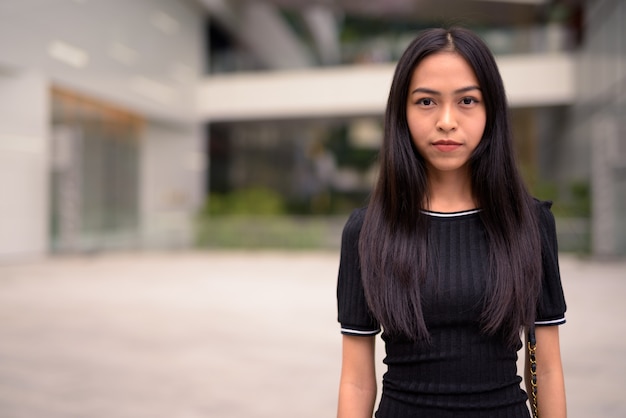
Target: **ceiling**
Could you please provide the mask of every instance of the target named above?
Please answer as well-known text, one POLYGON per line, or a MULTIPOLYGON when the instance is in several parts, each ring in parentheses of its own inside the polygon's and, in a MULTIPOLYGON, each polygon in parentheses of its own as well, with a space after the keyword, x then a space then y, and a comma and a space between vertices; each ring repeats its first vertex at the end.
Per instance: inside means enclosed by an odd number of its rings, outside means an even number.
MULTIPOLYGON (((349 15, 366 18, 379 18, 428 21, 430 22, 463 21, 474 24, 504 25, 521 24, 527 24, 541 18, 549 8, 553 1, 549 0, 407 0, 375 0, 371 1, 353 0, 320 0, 316 1, 300 0, 267 0, 282 9, 291 11, 304 10, 314 7, 322 7, 330 9, 340 15, 349 15)), ((229 3, 245 3, 247 0, 236 0, 229 3)))

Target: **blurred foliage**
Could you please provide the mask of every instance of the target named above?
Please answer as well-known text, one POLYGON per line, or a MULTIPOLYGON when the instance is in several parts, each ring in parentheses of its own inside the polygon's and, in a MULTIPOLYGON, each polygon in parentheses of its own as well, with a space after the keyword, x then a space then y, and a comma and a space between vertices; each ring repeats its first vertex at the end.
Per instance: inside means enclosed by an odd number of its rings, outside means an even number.
POLYGON ((345 220, 342 218, 335 222, 328 218, 316 218, 312 217, 300 218, 283 216, 279 217, 227 216, 212 218, 200 218, 196 225, 196 246, 203 248, 234 248, 257 249, 277 249, 292 250, 338 248, 340 238, 337 234, 345 220))
POLYGON ((313 249, 338 248, 340 234, 347 215, 328 216, 340 207, 345 213, 355 206, 338 196, 329 193, 311 201, 287 202, 278 192, 265 188, 247 188, 227 194, 211 193, 195 220, 196 244, 200 248, 293 249, 313 249))
POLYGON ((354 208, 366 205, 368 193, 360 192, 339 192, 331 190, 326 190, 313 195, 298 199, 291 199, 286 202, 287 212, 290 215, 307 216, 327 216, 347 214, 351 212, 354 208))
POLYGON ((256 187, 243 189, 229 193, 211 193, 198 213, 198 218, 223 217, 254 217, 261 218, 285 216, 325 216, 347 214, 356 207, 364 206, 367 199, 368 193, 360 192, 340 192, 329 190, 302 198, 288 198, 268 188, 256 187))
POLYGON ((203 207, 200 212, 200 217, 215 216, 240 216, 250 215, 267 217, 281 215, 286 213, 286 207, 283 197, 278 193, 270 189, 257 187, 242 189, 229 193, 211 193, 208 197, 203 207))

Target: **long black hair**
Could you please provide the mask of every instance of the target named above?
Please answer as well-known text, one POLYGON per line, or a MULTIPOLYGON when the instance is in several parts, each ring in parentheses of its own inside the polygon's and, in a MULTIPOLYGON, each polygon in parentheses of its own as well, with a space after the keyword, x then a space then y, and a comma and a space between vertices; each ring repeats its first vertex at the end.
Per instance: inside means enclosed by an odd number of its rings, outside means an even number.
POLYGON ((410 136, 406 115, 408 91, 413 71, 424 58, 437 52, 452 51, 463 57, 472 68, 480 85, 486 109, 486 124, 482 139, 470 158, 472 192, 485 228, 489 247, 489 271, 481 321, 483 332, 490 335, 501 334, 510 345, 518 344, 520 330, 533 322, 541 278, 541 251, 535 203, 526 188, 517 168, 514 154, 509 111, 502 79, 493 55, 479 36, 464 28, 430 29, 421 33, 407 48, 396 66, 385 113, 384 139, 379 155, 380 173, 369 202, 359 242, 360 262, 366 297, 371 310, 387 333, 407 336, 415 340, 429 340, 429 334, 422 314, 420 286, 427 274, 428 216, 420 211, 428 200, 428 182, 425 162, 414 146, 410 136))

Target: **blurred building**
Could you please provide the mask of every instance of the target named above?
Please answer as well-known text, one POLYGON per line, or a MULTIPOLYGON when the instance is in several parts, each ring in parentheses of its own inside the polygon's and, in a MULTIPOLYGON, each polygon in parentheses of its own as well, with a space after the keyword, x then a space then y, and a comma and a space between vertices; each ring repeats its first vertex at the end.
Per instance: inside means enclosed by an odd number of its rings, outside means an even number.
POLYGON ((364 200, 372 182, 374 154, 380 140, 384 107, 395 61, 413 36, 423 27, 458 24, 478 30, 496 54, 513 111, 515 135, 522 167, 537 196, 554 199, 563 247, 606 256, 626 255, 626 187, 626 124, 624 120, 626 75, 626 2, 619 0, 395 0, 391 1, 213 0, 106 0, 2 0, 0 12, 0 258, 37 255, 59 251, 86 251, 103 249, 188 246, 192 239, 192 219, 210 191, 227 193, 238 188, 265 187, 280 191, 298 213, 324 213, 346 210, 364 200))
POLYGON ((193 1, 147 0, 1 0, 0 10, 0 259, 69 251, 93 251, 116 248, 167 247, 188 245, 191 232, 189 220, 203 199, 204 133, 195 106, 198 81, 203 69, 205 8, 193 1))

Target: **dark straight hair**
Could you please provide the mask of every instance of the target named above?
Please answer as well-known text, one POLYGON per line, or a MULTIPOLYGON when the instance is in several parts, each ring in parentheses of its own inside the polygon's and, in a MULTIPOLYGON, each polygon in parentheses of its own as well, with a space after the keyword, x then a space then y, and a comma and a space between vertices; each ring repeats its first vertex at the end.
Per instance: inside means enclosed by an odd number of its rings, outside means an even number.
POLYGON ((428 216, 420 211, 428 201, 428 182, 425 162, 414 146, 410 136, 406 115, 408 91, 414 69, 426 57, 437 52, 454 52, 464 58, 474 71, 481 89, 486 110, 486 124, 482 139, 470 158, 472 192, 480 210, 480 218, 485 227, 489 250, 489 268, 481 321, 483 332, 490 335, 500 334, 511 346, 518 343, 521 329, 534 321, 536 301, 541 281, 541 251, 535 203, 526 188, 517 168, 513 148, 508 105, 502 79, 492 53, 479 36, 464 28, 425 30, 405 50, 396 67, 386 108, 383 143, 379 155, 380 173, 369 202, 359 242, 360 262, 366 297, 370 308, 387 333, 406 336, 415 340, 429 341, 429 334, 422 314, 420 286, 427 274, 428 216))

